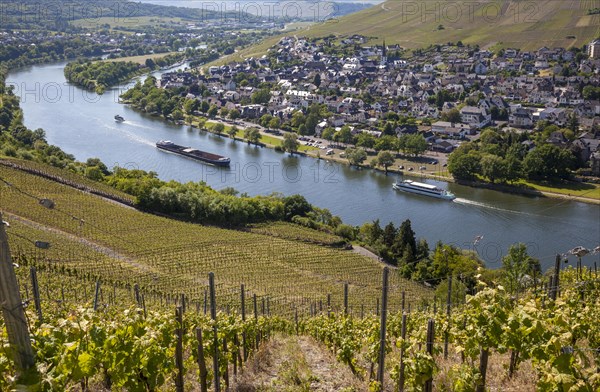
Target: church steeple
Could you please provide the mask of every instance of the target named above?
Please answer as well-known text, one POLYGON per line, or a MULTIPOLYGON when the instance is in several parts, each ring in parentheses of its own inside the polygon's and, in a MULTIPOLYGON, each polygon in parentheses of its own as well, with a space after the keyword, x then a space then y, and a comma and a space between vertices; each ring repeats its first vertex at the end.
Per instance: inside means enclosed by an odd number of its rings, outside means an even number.
POLYGON ((387 65, 387 48, 386 43, 384 38, 383 43, 382 53, 381 60, 381 65, 387 65))

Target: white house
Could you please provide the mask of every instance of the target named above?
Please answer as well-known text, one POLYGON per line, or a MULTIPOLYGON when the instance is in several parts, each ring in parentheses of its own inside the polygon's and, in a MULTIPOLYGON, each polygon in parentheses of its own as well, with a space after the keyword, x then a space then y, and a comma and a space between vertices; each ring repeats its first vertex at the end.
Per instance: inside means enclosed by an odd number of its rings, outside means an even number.
POLYGON ((465 106, 460 111, 463 123, 468 124, 476 128, 483 128, 491 123, 491 114, 488 114, 485 108, 481 107, 465 106))
POLYGON ((456 137, 462 137, 473 132, 473 128, 470 124, 454 123, 443 121, 439 121, 432 124, 432 132, 439 134, 444 134, 456 137))

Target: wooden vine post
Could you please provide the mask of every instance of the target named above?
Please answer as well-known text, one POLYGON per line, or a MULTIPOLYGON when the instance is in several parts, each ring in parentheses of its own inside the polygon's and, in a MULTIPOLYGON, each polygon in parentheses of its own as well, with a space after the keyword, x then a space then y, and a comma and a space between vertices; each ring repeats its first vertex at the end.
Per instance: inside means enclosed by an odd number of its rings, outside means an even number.
POLYGON ((400 349, 400 361, 399 374, 398 389, 400 392, 404 392, 405 374, 405 364, 404 360, 405 352, 405 345, 407 326, 407 316, 404 312, 402 316, 401 337, 402 345, 400 349))
MULTIPOLYGON (((452 276, 448 276, 448 281, 447 300, 446 307, 446 313, 448 325, 448 329, 450 328, 450 320, 452 301, 452 276)), ((447 330, 444 333, 444 359, 448 358, 449 331, 447 330)))
POLYGON ((27 321, 24 312, 23 305, 13 264, 11 258, 8 240, 2 220, 2 216, 0 212, 0 304, 7 332, 9 342, 17 370, 21 373, 33 367, 34 365, 34 357, 29 334, 27 321))
POLYGON ((385 266, 383 270, 382 287, 382 307, 380 321, 380 336, 379 359, 378 367, 377 380, 380 384, 381 390, 383 390, 385 367, 386 329, 387 314, 388 294, 388 281, 389 269, 385 266))
POLYGON ((347 315, 348 315, 348 283, 344 283, 344 314, 347 315))
POLYGON ((213 363, 213 372, 214 376, 213 378, 214 388, 215 392, 220 392, 219 362, 219 352, 218 335, 217 322, 216 301, 214 273, 210 271, 209 276, 210 306, 211 318, 213 321, 213 332, 214 346, 213 363))
POLYGON ((200 382, 200 386, 201 392, 208 392, 207 380, 207 376, 208 372, 206 366, 204 350, 203 344, 202 329, 200 328, 196 328, 196 336, 198 343, 198 361, 200 382))
MULTIPOLYGON (((241 315, 243 324, 245 325, 246 320, 246 316, 245 293, 245 288, 244 284, 241 284, 240 292, 241 310, 241 315)), ((244 362, 247 361, 248 357, 247 338, 245 328, 244 328, 242 332, 242 340, 243 356, 244 362)))
MULTIPOLYGON (((435 335, 435 322, 433 319, 429 319, 427 329, 427 335, 426 350, 429 355, 433 358, 433 350, 435 335)), ((433 379, 431 376, 425 383, 424 388, 424 392, 433 392, 433 379)))
POLYGON ((560 281, 560 268, 561 256, 557 254, 555 262, 555 267, 554 274, 552 279, 552 283, 550 285, 550 297, 552 300, 556 300, 558 296, 560 281))
POLYGON ((34 303, 39 322, 43 324, 43 315, 41 305, 41 300, 37 276, 37 272, 35 266, 30 266, 30 276, 32 284, 32 290, 34 298, 34 303))
POLYGON ((184 379, 183 375, 184 371, 183 362, 183 308, 181 305, 176 308, 177 327, 176 332, 177 338, 175 354, 175 362, 177 370, 175 381, 176 391, 179 392, 184 392, 184 379))

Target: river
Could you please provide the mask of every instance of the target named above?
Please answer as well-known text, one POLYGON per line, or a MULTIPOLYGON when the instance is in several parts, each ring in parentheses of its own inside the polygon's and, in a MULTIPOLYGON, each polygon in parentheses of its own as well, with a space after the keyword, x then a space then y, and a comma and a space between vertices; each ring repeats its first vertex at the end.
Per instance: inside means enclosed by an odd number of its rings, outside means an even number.
MULTIPOLYGON (((459 198, 452 202, 392 191, 392 184, 399 177, 369 170, 358 170, 347 166, 306 157, 294 157, 266 148, 259 148, 184 126, 175 125, 136 111, 118 102, 119 93, 128 89, 126 84, 99 96, 68 84, 63 74, 65 62, 24 68, 10 73, 8 80, 20 97, 26 125, 31 129, 44 128, 48 141, 83 161, 90 157, 98 157, 110 167, 119 166, 156 171, 162 180, 204 181, 216 189, 231 187, 251 195, 279 192, 288 195, 298 193, 317 206, 327 208, 350 224, 357 225, 379 218, 383 225, 390 221, 399 226, 404 219, 410 219, 417 236, 427 239, 432 249, 438 240, 467 248, 475 249, 491 268, 498 268, 511 243, 522 242, 528 245, 530 254, 540 259, 545 269, 553 264, 554 255, 579 246, 594 248, 600 243, 600 206, 565 200, 515 195, 426 180, 451 190, 459 198), (164 139, 232 157, 230 169, 219 169, 157 150, 154 142, 164 139), (117 124, 112 117, 119 113, 127 120, 117 124), (473 241, 479 234, 484 237, 475 247, 473 241)), ((590 265, 598 260, 598 256, 588 256, 583 261, 590 265)))

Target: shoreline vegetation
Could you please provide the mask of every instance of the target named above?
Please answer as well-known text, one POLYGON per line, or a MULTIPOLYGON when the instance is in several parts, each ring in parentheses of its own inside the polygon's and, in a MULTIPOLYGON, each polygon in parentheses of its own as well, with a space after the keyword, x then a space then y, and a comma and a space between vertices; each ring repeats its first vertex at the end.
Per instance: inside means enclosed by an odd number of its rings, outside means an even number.
POLYGON ((161 68, 172 66, 177 63, 185 60, 185 53, 174 53, 155 58, 151 55, 126 58, 99 60, 101 59, 81 59, 67 64, 64 69, 64 74, 67 81, 80 87, 95 92, 100 95, 104 93, 106 89, 133 79, 138 76, 144 75, 161 68))
MULTIPOLYGON (((562 184, 562 188, 548 184, 521 181, 515 184, 503 184, 455 179, 449 175, 443 175, 424 172, 408 172, 398 169, 398 164, 387 169, 387 174, 406 175, 413 177, 418 177, 458 184, 471 187, 488 189, 500 192, 528 196, 546 197, 600 205, 600 185, 586 183, 590 189, 576 189, 584 184, 573 181, 562 184)), ((184 122, 189 126, 224 137, 230 137, 227 133, 232 126, 217 119, 195 118, 192 123, 184 122), (223 124, 223 128, 221 132, 214 131, 214 125, 218 123, 223 124), (205 125, 199 126, 198 120, 205 125)), ((259 143, 250 141, 244 137, 244 128, 239 128, 232 140, 249 143, 262 147, 280 150, 284 141, 283 137, 278 137, 261 132, 261 138, 259 143)), ((294 154, 349 165, 348 159, 320 154, 321 150, 301 145, 294 154)), ((359 169, 371 169, 385 174, 386 170, 366 164, 359 164, 359 169)), ((131 102, 123 101, 122 103, 136 107, 131 102)), ((419 162, 409 161, 417 166, 419 162)), ((449 174, 446 170, 442 173, 449 174)))

